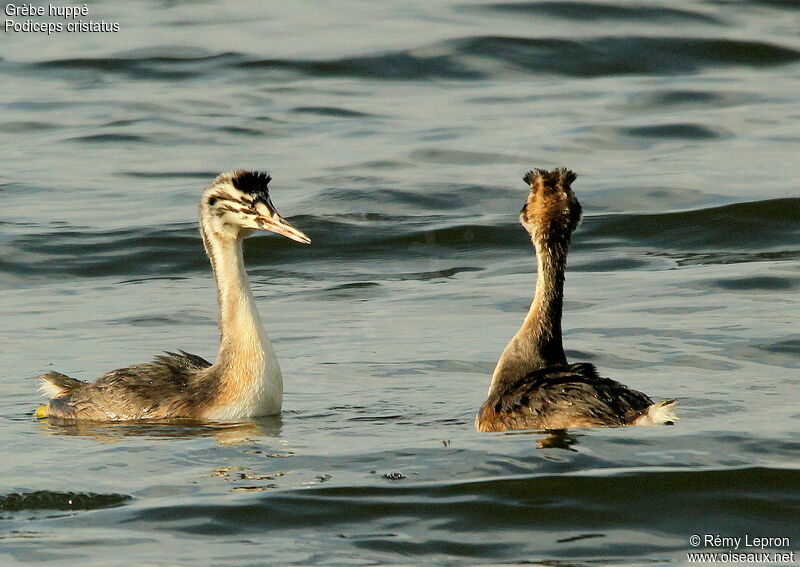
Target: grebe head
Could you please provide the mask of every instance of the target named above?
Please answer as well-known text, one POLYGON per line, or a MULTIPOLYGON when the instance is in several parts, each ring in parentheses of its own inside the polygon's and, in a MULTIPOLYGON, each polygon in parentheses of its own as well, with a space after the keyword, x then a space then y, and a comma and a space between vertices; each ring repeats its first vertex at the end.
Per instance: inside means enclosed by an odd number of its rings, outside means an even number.
POLYGON ((203 225, 219 237, 236 239, 246 237, 255 230, 268 230, 305 244, 310 244, 310 240, 306 235, 283 219, 278 213, 271 201, 268 186, 271 178, 267 173, 235 170, 221 174, 204 191, 200 206, 200 215, 203 225))
POLYGON ((580 223, 582 211, 581 206, 571 188, 571 182, 575 180, 577 174, 565 168, 558 168, 551 171, 536 169, 528 172, 522 179, 530 186, 530 192, 520 214, 520 221, 535 242, 543 240, 565 239, 568 244, 572 233, 580 223))

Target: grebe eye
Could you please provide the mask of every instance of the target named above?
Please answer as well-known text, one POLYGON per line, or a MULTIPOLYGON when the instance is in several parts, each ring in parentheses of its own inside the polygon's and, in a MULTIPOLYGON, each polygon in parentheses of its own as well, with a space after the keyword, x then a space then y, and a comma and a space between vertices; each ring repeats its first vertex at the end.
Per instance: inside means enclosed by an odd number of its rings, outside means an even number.
POLYGON ((208 200, 208 204, 209 206, 213 206, 216 202, 217 201, 217 197, 210 197, 208 200))

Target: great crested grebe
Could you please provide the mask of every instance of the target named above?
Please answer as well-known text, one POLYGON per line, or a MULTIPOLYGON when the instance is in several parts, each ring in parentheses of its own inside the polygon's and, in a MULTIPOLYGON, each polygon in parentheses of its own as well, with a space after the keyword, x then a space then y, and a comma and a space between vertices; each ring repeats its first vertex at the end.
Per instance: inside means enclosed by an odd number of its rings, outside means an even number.
POLYGON ((219 307, 220 345, 217 359, 213 365, 201 357, 181 351, 156 357, 154 361, 109 372, 90 384, 53 371, 38 377, 43 381, 41 391, 51 399, 37 410, 36 416, 100 421, 155 420, 182 418, 229 422, 251 417, 278 414, 281 408, 283 391, 282 374, 273 348, 262 325, 244 267, 242 241, 255 230, 268 230, 305 244, 311 239, 280 217, 271 201, 268 188, 271 177, 265 173, 236 170, 219 175, 203 192, 199 209, 200 231, 216 282, 219 307))
POLYGON ((536 169, 527 173, 523 179, 531 189, 520 215, 520 221, 531 237, 536 253, 538 268, 535 296, 523 324, 504 350, 494 370, 487 398, 476 415, 476 428, 482 432, 522 429, 561 429, 579 427, 670 424, 677 419, 674 414, 675 399, 667 399, 655 403, 646 395, 608 378, 600 377, 592 363, 569 364, 563 351, 561 325, 566 260, 572 234, 580 222, 582 209, 571 188, 577 174, 563 167, 549 171, 536 169))

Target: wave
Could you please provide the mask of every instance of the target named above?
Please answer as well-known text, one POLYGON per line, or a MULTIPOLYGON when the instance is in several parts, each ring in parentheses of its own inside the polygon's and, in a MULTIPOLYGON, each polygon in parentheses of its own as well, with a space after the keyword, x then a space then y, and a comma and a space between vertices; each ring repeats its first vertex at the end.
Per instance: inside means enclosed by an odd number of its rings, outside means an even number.
MULTIPOLYGON (((377 544, 403 547, 407 554, 426 544, 426 553, 453 553, 442 546, 456 533, 465 536, 484 532, 489 524, 493 530, 525 531, 528 535, 541 530, 598 533, 626 529, 639 530, 659 517, 659 531, 675 540, 668 548, 685 549, 687 534, 694 533, 686 518, 700 525, 724 516, 732 533, 744 532, 756 522, 772 522, 774 518, 789 518, 800 501, 796 488, 800 475, 798 470, 753 467, 727 470, 665 470, 608 475, 568 474, 545 475, 527 474, 472 480, 429 483, 389 482, 384 486, 326 486, 273 492, 233 504, 195 504, 179 506, 153 506, 133 513, 132 521, 146 521, 183 533, 203 529, 206 533, 231 534, 294 531, 313 526, 317 533, 346 533, 355 526, 370 526, 371 537, 357 538, 351 543, 357 547, 377 544), (398 538, 391 528, 399 523, 407 525, 409 518, 426 529, 426 538, 398 538), (264 518, 279 518, 281 522, 264 522, 264 518)), ((464 548, 465 554, 494 557, 520 553, 514 546, 486 546, 464 548)))
POLYGON ((621 133, 632 137, 651 138, 684 139, 687 140, 709 140, 723 137, 725 135, 719 130, 713 130, 709 128, 698 124, 688 123, 672 123, 670 124, 664 124, 623 128, 617 129, 621 133))
MULTIPOLYGON (((731 263, 796 259, 800 254, 796 244, 800 236, 800 198, 789 198, 726 205, 680 212, 605 214, 587 217, 575 241, 576 269, 588 269, 596 264, 581 266, 581 252, 624 246, 643 247, 681 264, 731 263)), ((404 216, 373 213, 332 215, 328 217, 301 215, 291 219, 314 238, 314 245, 298 254, 296 245, 280 237, 253 237, 245 243, 248 265, 255 270, 261 264, 276 267, 307 262, 316 266, 320 261, 374 258, 414 258, 439 257, 440 252, 451 258, 471 258, 478 264, 499 254, 514 256, 529 253, 530 243, 513 216, 504 216, 502 220, 446 215, 404 216)), ((60 227, 56 230, 16 236, 4 243, 9 252, 0 263, 0 271, 16 275, 52 277, 56 274, 84 277, 110 276, 167 276, 209 270, 194 222, 167 228, 140 227, 121 230, 89 231, 60 227)), ((612 269, 632 269, 641 267, 641 262, 616 262, 612 269)), ((382 201, 388 196, 382 193, 362 198, 382 201)))
POLYGON ((555 1, 544 1, 540 2, 527 2, 511 3, 505 2, 473 6, 467 6, 469 10, 488 11, 498 13, 506 13, 516 16, 548 16, 584 22, 601 20, 634 21, 638 23, 646 22, 651 23, 696 23, 723 24, 721 20, 715 17, 693 11, 667 7, 642 5, 630 6, 599 3, 555 1))
POLYGON ((619 238, 641 245, 647 245, 658 249, 696 251, 704 249, 755 252, 773 251, 793 247, 787 243, 797 242, 800 235, 800 198, 785 198, 732 204, 695 210, 652 214, 629 214, 600 216, 582 240, 588 239, 597 245, 609 238, 619 238))
POLYGON ((120 494, 106 494, 44 491, 32 491, 34 492, 13 493, 0 495, 0 511, 9 512, 16 512, 36 510, 56 510, 60 511, 83 510, 93 510, 119 506, 131 500, 131 496, 120 494))
POLYGON ((454 41, 455 52, 491 59, 517 70, 533 74, 547 73, 578 77, 587 77, 630 74, 642 74, 659 75, 692 72, 708 67, 750 66, 755 67, 785 64, 800 61, 800 51, 768 43, 718 38, 624 36, 602 37, 580 40, 486 36, 454 41))
POLYGON ((662 75, 697 72, 707 67, 760 67, 790 64, 800 61, 800 51, 769 42, 710 37, 652 36, 612 36, 578 39, 502 36, 472 36, 451 39, 424 46, 375 54, 326 59, 264 59, 237 52, 181 57, 159 56, 56 59, 25 65, 29 68, 47 70, 50 74, 57 70, 86 70, 106 74, 122 74, 134 78, 174 80, 216 76, 223 71, 237 70, 286 72, 309 77, 350 77, 389 80, 416 80, 435 79, 468 80, 506 77, 511 73, 530 75, 553 74, 580 78, 632 74, 662 75), (488 60, 496 65, 475 64, 477 59, 488 60))

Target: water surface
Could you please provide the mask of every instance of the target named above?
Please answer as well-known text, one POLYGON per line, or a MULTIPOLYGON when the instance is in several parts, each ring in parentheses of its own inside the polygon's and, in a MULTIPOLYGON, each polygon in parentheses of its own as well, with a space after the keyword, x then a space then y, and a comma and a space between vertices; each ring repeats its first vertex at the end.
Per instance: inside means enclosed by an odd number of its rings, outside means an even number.
POLYGON ((90 6, 92 17, 121 23, 117 34, 4 34, 0 59, 0 163, 0 309, 3 313, 0 418, 0 563, 63 565, 474 565, 497 564, 598 565, 686 564, 691 534, 784 536, 800 542, 798 386, 800 382, 800 214, 798 148, 800 125, 800 13, 791 1, 564 2, 253 3, 229 2, 105 2, 90 6), (65 424, 33 421, 38 396, 32 376, 54 369, 85 380, 178 347, 213 359, 217 344, 215 292, 194 220, 199 192, 220 171, 240 167, 270 170, 275 205, 314 240, 309 248, 271 235, 249 239, 244 250, 258 305, 280 358, 287 386, 283 415, 240 424, 65 424), (478 435, 471 425, 496 359, 523 316, 534 290, 534 262, 529 242, 516 217, 527 191, 520 179, 529 168, 563 166, 579 172, 574 187, 586 211, 570 256, 564 322, 567 355, 654 397, 679 397, 681 419, 675 427, 478 435))

